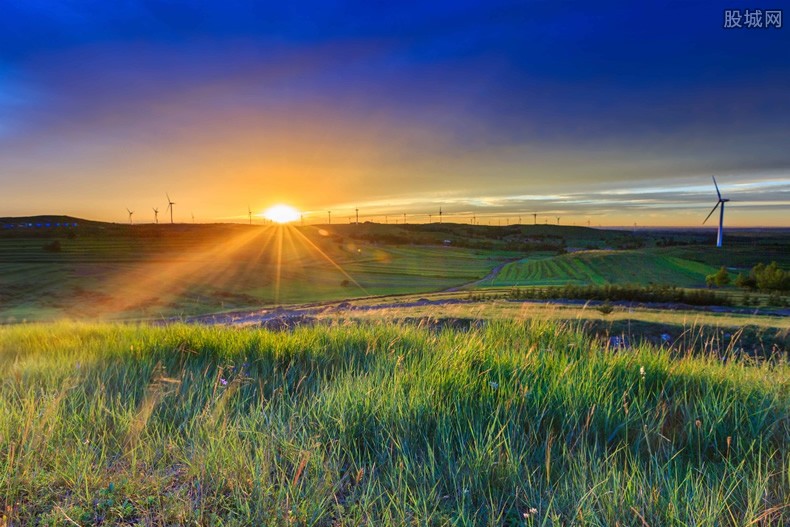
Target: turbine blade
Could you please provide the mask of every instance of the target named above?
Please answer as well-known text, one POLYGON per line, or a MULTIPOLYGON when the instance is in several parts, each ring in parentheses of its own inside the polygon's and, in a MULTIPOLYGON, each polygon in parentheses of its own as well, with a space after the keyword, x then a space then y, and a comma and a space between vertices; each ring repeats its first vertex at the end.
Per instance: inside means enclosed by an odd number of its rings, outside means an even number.
POLYGON ((711 211, 702 223, 705 224, 705 223, 715 211, 720 204, 721 204, 720 200, 713 208, 711 211))
POLYGON ((714 176, 712 176, 712 177, 716 190, 719 200, 723 199, 722 198, 714 176))

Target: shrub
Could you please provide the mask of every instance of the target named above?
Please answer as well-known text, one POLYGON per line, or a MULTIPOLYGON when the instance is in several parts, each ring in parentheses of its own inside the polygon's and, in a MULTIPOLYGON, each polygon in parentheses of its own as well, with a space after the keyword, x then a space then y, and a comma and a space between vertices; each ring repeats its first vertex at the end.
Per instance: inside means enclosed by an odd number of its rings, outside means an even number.
POLYGON ((709 287, 713 286, 720 287, 724 286, 730 283, 729 273, 723 265, 716 273, 706 276, 706 283, 709 287))
POLYGON ((607 300, 603 303, 596 307, 596 308, 601 314, 606 315, 610 314, 614 311, 614 307, 612 306, 611 302, 607 300))
POLYGON ((790 290, 790 272, 780 269, 775 261, 767 266, 761 263, 757 264, 752 270, 752 275, 754 278, 757 288, 761 290, 776 291, 785 291, 790 290))

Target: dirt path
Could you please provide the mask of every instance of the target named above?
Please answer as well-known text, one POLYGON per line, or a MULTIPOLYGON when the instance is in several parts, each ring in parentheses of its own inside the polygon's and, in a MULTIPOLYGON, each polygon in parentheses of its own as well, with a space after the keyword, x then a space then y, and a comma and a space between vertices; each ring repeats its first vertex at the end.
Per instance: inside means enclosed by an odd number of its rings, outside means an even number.
MULTIPOLYGON (((210 325, 226 325, 240 327, 253 326, 271 329, 285 329, 301 325, 310 325, 316 323, 319 318, 331 318, 335 316, 353 316, 353 312, 360 313, 378 310, 397 309, 431 306, 444 306, 476 303, 463 298, 441 298, 437 299, 421 298, 411 301, 393 301, 392 297, 382 297, 380 303, 358 305, 349 301, 345 301, 276 308, 205 315, 170 321, 210 325)), ((638 308, 652 310, 683 311, 724 314, 728 313, 761 316, 776 316, 785 317, 790 316, 790 309, 753 309, 717 306, 694 306, 683 304, 624 302, 612 302, 614 306, 625 308, 638 308)), ((554 299, 549 301, 529 300, 508 300, 513 303, 529 304, 573 306, 596 305, 602 302, 576 300, 554 299)), ((441 319, 441 311, 437 311, 437 316, 441 319)))

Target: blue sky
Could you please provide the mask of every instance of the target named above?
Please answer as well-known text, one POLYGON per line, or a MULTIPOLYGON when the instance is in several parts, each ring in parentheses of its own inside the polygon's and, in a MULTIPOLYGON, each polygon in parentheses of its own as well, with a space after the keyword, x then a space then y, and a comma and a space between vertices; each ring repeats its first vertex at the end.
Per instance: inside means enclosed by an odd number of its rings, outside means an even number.
POLYGON ((535 213, 603 224, 695 225, 713 205, 712 173, 732 202, 727 221, 734 225, 787 225, 790 200, 790 32, 787 28, 724 30, 724 9, 771 9, 775 4, 700 2, 368 2, 287 4, 262 2, 48 2, 10 0, 0 21, 0 178, 6 190, 0 196, 0 215, 64 213, 123 222, 126 207, 148 209, 163 204, 165 191, 178 196, 180 211, 204 221, 244 219, 248 202, 257 211, 283 200, 321 218, 328 208, 341 217, 359 206, 369 219, 406 212, 417 220, 442 205, 447 215, 504 218, 535 213))

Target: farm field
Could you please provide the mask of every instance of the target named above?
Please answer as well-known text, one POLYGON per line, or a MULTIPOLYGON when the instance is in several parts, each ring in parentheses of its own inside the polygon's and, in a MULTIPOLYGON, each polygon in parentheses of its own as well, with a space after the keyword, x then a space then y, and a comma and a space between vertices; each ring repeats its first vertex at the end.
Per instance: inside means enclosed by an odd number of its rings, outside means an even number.
POLYGON ((705 277, 717 271, 715 267, 690 260, 659 254, 647 254, 642 251, 584 251, 558 256, 533 258, 529 257, 519 261, 506 264, 494 278, 480 285, 498 286, 588 284, 598 285, 609 284, 636 284, 640 285, 661 284, 670 284, 680 287, 705 287, 705 277))
POLYGON ((535 320, 524 323, 503 321, 465 329, 436 329, 384 322, 299 328, 287 332, 175 325, 163 327, 83 324, 18 325, 0 328, 0 435, 0 489, 6 504, 4 522, 9 525, 202 524, 225 525, 408 525, 642 525, 784 525, 790 520, 787 463, 790 367, 782 356, 722 361, 718 354, 677 353, 643 344, 626 352, 605 346, 562 322, 535 320))

